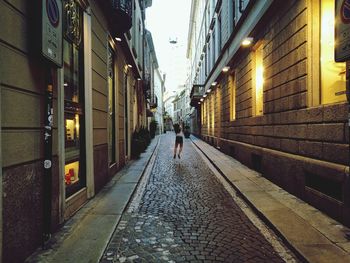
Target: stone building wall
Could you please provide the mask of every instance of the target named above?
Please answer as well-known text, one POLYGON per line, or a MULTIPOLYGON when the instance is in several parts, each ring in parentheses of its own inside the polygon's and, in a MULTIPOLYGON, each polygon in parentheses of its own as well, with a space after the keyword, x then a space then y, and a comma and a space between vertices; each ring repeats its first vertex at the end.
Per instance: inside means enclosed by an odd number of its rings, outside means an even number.
POLYGON ((311 86, 319 90, 319 85, 311 82, 310 58, 313 54, 308 45, 313 36, 309 35, 309 1, 287 1, 282 5, 274 4, 253 31, 254 39, 262 46, 264 75, 263 94, 263 116, 254 116, 253 76, 254 54, 257 46, 240 50, 231 61, 231 72, 220 77, 216 90, 208 94, 203 107, 210 107, 213 95, 220 101, 216 103, 217 110, 221 104, 221 111, 215 110, 215 120, 219 119, 221 114, 221 124, 216 123, 213 128, 209 122, 213 113, 210 108, 202 124, 202 136, 206 140, 245 164, 258 171, 264 176, 290 192, 303 199, 337 219, 349 225, 350 221, 349 207, 350 207, 348 186, 349 140, 347 121, 348 110, 346 101, 332 104, 316 105, 310 103, 309 97, 312 92, 311 86), (234 78, 236 89, 235 103, 236 111, 236 120, 230 120, 232 83, 230 83, 230 74, 234 78))

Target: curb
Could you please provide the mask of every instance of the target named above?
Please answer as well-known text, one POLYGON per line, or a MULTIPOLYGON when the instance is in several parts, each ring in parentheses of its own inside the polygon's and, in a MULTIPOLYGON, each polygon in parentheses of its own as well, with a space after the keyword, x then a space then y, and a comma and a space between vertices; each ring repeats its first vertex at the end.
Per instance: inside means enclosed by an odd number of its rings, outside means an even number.
MULTIPOLYGON (((263 213, 259 211, 253 203, 249 201, 249 200, 242 192, 238 187, 236 187, 222 171, 209 157, 195 142, 192 138, 191 136, 190 139, 192 143, 207 159, 215 168, 228 184, 233 187, 239 197, 243 199, 256 214, 268 227, 272 229, 275 233, 295 255, 299 261, 307 263, 308 262, 309 262, 300 251, 293 246, 288 240, 271 222, 263 213)), ((200 139, 196 137, 196 138, 200 140, 200 139)), ((208 145, 212 147, 214 146, 208 145)))
MULTIPOLYGON (((155 144, 155 146, 152 151, 142 171, 138 181, 135 187, 131 193, 126 204, 121 213, 121 215, 116 222, 114 229, 111 233, 106 244, 105 248, 101 254, 99 258, 99 261, 101 261, 111 241, 113 236, 116 231, 121 219, 123 215, 126 211, 134 196, 138 189, 147 169, 151 164, 152 168, 155 161, 155 159, 151 159, 156 156, 156 151, 158 150, 160 142, 160 136, 158 136, 157 141, 155 144)), ((119 177, 115 184, 118 184, 118 182, 120 178, 119 177)))

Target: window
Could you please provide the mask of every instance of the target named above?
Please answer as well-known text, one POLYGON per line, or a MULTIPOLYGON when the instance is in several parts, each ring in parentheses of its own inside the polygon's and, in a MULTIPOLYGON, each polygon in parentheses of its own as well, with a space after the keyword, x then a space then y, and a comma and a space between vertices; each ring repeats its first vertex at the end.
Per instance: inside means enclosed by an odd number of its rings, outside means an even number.
POLYGON ((335 0, 321 0, 321 14, 320 37, 320 66, 321 72, 320 76, 321 80, 321 104, 326 104, 339 102, 347 100, 346 99, 345 91, 346 87, 346 63, 336 63, 334 59, 334 20, 335 0))
POLYGON ((74 1, 64 1, 64 21, 68 21, 64 25, 63 55, 64 65, 63 69, 64 73, 64 110, 65 132, 65 174, 66 196, 67 198, 86 185, 84 166, 84 160, 85 160, 83 148, 85 144, 84 139, 84 88, 83 77, 84 73, 83 64, 83 41, 82 37, 83 19, 83 12, 79 5, 74 1), (70 26, 67 26, 68 22, 70 26))
POLYGON ((211 61, 211 65, 210 69, 212 69, 214 67, 216 59, 216 53, 215 40, 216 42, 215 36, 216 38, 215 29, 212 34, 212 52, 211 57, 212 57, 211 61))
POLYGON ((116 81, 115 76, 115 69, 114 71, 115 65, 115 61, 114 52, 111 46, 109 46, 108 51, 108 156, 109 164, 115 163, 116 161, 116 141, 115 137, 116 129, 115 97, 115 85, 116 81))
POLYGON ((263 61, 263 53, 262 46, 260 43, 260 45, 256 50, 254 55, 253 64, 253 95, 252 93, 253 101, 253 116, 258 116, 263 114, 263 61))
POLYGON ((208 47, 208 48, 205 53, 205 77, 207 77, 208 73, 208 55, 210 48, 209 44, 208 47))
POLYGON ((212 135, 214 135, 215 121, 215 110, 216 100, 216 96, 215 91, 212 91, 211 94, 211 121, 212 135))
POLYGON ((218 53, 219 55, 222 47, 222 45, 221 47, 222 43, 222 38, 221 29, 222 25, 221 12, 222 14, 221 10, 221 8, 218 14, 218 26, 217 24, 218 32, 217 31, 218 39, 218 53))
POLYGON ((233 27, 235 27, 236 23, 236 0, 232 0, 232 17, 233 27))
POLYGON ((229 76, 229 83, 230 101, 230 121, 232 121, 236 119, 236 102, 235 98, 236 94, 236 82, 234 73, 230 75, 229 76))

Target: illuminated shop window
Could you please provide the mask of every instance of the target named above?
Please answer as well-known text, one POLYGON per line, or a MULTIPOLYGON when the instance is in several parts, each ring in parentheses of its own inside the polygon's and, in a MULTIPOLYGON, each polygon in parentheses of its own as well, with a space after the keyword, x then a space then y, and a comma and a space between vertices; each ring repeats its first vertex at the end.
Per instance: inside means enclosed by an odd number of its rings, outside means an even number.
POLYGON ((253 72, 253 116, 256 116, 263 115, 263 64, 262 45, 260 45, 256 50, 254 55, 253 72))
POLYGON ((236 119, 236 98, 235 100, 236 94, 236 86, 235 75, 233 74, 229 76, 229 82, 230 100, 230 121, 232 121, 236 119))
POLYGON ((334 20, 335 0, 320 0, 321 6, 321 19, 320 32, 321 36, 320 55, 321 81, 321 103, 324 104, 334 103, 344 101, 346 100, 345 90, 346 88, 346 63, 336 63, 334 59, 334 20))
POLYGON ((81 8, 77 2, 72 0, 63 0, 64 12, 64 21, 67 21, 64 25, 63 55, 64 63, 64 110, 65 132, 65 175, 66 197, 70 196, 86 185, 85 174, 83 170, 85 159, 82 148, 85 145, 84 140, 84 88, 83 77, 84 73, 83 66, 83 52, 82 29, 82 12, 81 8))

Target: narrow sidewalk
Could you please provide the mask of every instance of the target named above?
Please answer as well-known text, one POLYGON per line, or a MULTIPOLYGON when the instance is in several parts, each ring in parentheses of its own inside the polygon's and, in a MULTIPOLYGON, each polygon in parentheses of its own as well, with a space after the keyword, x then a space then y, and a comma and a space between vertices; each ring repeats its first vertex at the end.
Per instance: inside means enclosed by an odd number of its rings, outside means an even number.
POLYGON ((49 244, 49 248, 44 250, 40 248, 31 256, 26 261, 27 263, 42 262, 56 262, 95 263, 99 261, 121 217, 138 185, 138 184, 146 169, 158 145, 159 139, 157 135, 152 141, 145 152, 141 154, 139 159, 128 163, 123 169, 116 174, 113 178, 94 198, 89 201, 70 219, 65 224, 58 232, 53 235, 49 244))
POLYGON ((350 262, 350 242, 345 238, 345 234, 349 229, 324 214, 315 208, 294 196, 290 194, 263 177, 258 173, 246 167, 236 160, 218 150, 212 146, 193 136, 190 137, 192 141, 204 154, 226 179, 241 195, 266 223, 276 231, 280 237, 284 239, 297 254, 309 262, 326 263, 334 262, 341 263, 350 262))

